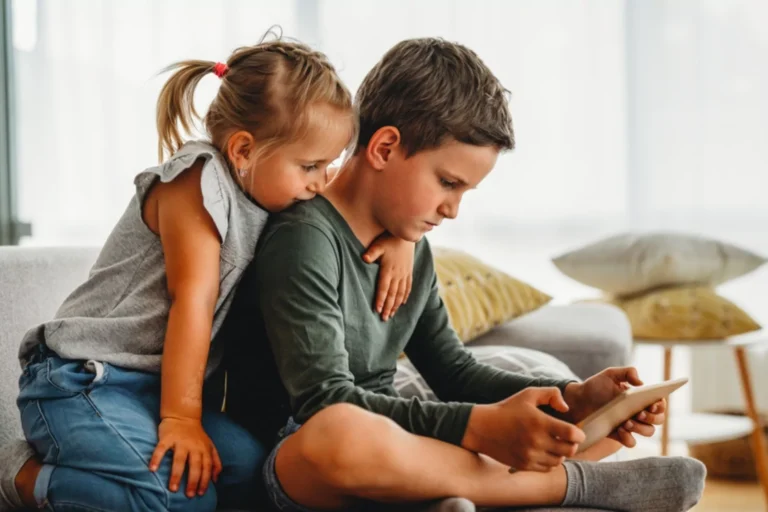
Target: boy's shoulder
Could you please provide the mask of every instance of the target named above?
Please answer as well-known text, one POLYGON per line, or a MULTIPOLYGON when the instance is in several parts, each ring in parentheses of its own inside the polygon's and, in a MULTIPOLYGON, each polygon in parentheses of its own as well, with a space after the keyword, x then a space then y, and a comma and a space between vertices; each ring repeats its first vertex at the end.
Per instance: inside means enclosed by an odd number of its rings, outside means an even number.
POLYGON ((267 243, 279 233, 279 239, 300 247, 308 245, 316 245, 320 242, 326 241, 331 245, 336 245, 339 237, 338 220, 334 217, 339 215, 326 199, 319 196, 311 200, 298 203, 280 212, 271 215, 260 241, 260 245, 267 243))

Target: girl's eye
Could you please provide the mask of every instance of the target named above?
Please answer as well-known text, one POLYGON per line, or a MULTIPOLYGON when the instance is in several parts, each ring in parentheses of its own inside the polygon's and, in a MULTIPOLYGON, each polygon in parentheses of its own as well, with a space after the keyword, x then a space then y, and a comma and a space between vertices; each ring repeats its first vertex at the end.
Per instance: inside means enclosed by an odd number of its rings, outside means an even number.
POLYGON ((317 164, 313 164, 309 165, 302 165, 302 167, 305 171, 310 172, 317 170, 319 168, 317 164))
POLYGON ((440 184, 445 188, 450 189, 454 189, 457 183, 449 181, 443 178, 440 178, 440 184))

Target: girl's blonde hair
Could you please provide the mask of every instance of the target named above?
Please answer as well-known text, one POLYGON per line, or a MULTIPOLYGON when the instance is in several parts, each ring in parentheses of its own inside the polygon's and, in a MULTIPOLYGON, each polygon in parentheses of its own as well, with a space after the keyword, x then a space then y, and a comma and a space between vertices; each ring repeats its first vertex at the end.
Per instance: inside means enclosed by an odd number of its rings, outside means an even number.
MULTIPOLYGON (((211 138, 211 142, 226 156, 226 142, 232 134, 241 130, 251 133, 261 146, 257 150, 262 153, 279 144, 297 140, 307 128, 309 107, 315 104, 327 104, 349 113, 353 131, 355 126, 351 96, 325 55, 297 42, 281 40, 279 34, 276 40, 268 41, 235 50, 226 62, 227 68, 221 77, 222 83, 203 120, 204 126, 211 138)), ((183 133, 191 133, 195 119, 200 119, 193 102, 194 89, 203 77, 215 71, 222 72, 213 61, 189 60, 173 64, 163 71, 176 70, 163 87, 157 102, 158 156, 160 161, 176 152, 184 144, 183 133)))

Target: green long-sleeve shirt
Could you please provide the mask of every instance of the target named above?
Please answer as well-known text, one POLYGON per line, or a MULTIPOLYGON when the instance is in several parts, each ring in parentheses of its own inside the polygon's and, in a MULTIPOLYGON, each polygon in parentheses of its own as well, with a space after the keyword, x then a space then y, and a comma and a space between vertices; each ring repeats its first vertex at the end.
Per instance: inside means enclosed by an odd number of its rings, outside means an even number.
MULTIPOLYGON (((339 212, 322 196, 275 216, 263 234, 253 260, 241 283, 231 315, 245 315, 249 320, 235 320, 228 332, 237 339, 236 343, 268 343, 295 420, 300 424, 325 407, 335 403, 346 402, 389 417, 409 432, 457 444, 463 439, 473 403, 495 403, 531 386, 559 386, 562 390, 569 381, 539 379, 508 372, 477 362, 450 327, 446 309, 439 295, 431 250, 425 238, 416 244, 412 291, 409 299, 388 322, 384 322, 373 308, 379 265, 365 263, 361 257, 365 249, 339 212), (404 351, 442 402, 400 398, 393 386, 397 358, 404 351)), ((242 389, 242 375, 233 379, 241 388, 230 391, 241 396, 234 401, 242 406, 250 390, 242 389)), ((258 392, 254 390, 252 407, 258 407, 258 392)), ((249 363, 238 356, 240 365, 248 367, 249 363)), ((269 372, 252 370, 263 376, 269 372)))

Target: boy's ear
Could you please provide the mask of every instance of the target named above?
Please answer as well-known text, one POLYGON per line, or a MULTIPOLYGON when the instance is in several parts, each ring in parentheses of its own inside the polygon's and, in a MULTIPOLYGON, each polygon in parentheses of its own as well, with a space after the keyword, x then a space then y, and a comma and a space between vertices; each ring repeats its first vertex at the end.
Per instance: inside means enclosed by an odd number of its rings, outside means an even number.
POLYGON ((372 136, 367 145, 366 150, 366 158, 371 166, 377 170, 383 170, 390 159, 393 151, 399 148, 401 140, 400 132, 396 127, 390 126, 384 126, 376 131, 372 136))
POLYGON ((230 161, 237 169, 247 168, 248 162, 255 148, 255 141, 252 135, 246 131, 242 130, 236 132, 229 137, 227 144, 226 151, 230 161))

